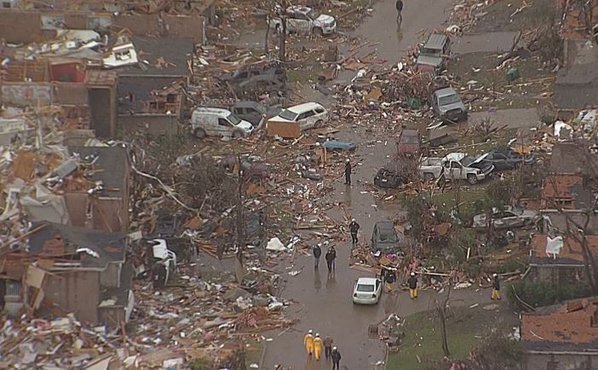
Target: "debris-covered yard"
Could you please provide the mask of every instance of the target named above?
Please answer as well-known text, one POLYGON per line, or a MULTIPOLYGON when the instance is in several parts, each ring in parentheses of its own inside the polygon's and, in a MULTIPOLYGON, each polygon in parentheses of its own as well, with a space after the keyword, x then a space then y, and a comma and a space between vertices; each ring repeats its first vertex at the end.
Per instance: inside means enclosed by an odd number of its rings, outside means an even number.
POLYGON ((594 326, 580 319, 578 330, 560 343, 532 334, 533 330, 555 336, 539 319, 522 319, 528 330, 512 331, 519 322, 513 308, 530 317, 564 311, 572 317, 595 316, 595 305, 585 297, 598 294, 596 199, 596 102, 591 72, 596 69, 594 4, 544 1, 427 1, 406 5, 399 25, 394 1, 311 1, 293 6, 272 1, 203 0, 199 1, 99 2, 11 1, 1 10, 0 75, 0 230, 0 367, 17 368, 148 369, 288 369, 313 368, 315 360, 302 349, 307 330, 332 338, 342 356, 341 368, 524 368, 546 363, 551 345, 561 350, 571 343, 591 345, 594 326), (409 278, 417 277, 418 299, 407 298, 409 278), (363 303, 361 278, 371 281, 372 293, 363 303), (582 299, 546 311, 541 306, 578 298, 582 299), (485 338, 492 338, 500 355, 493 357, 485 338))

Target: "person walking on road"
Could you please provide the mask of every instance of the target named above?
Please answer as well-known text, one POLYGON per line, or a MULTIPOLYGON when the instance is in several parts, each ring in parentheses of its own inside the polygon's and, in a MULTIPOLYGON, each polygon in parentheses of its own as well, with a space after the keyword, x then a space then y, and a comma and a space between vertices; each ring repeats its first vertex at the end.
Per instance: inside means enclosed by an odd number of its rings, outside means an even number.
POLYGON ((402 24, 402 19, 403 1, 401 0, 397 0, 396 2, 397 18, 397 23, 400 27, 401 22, 402 24))
POLYGON ((316 360, 320 360, 323 344, 322 340, 320 337, 319 333, 316 333, 316 335, 313 341, 314 355, 316 360))
POLYGON ((395 271, 391 270, 392 269, 388 269, 386 270, 385 283, 386 292, 390 294, 393 290, 393 284, 394 284, 396 280, 396 276, 395 271))
POLYGON ((314 351, 314 342, 313 331, 310 329, 306 335, 304 337, 304 345, 308 354, 308 356, 311 356, 314 351))
POLYGON ((501 299, 500 292, 500 281, 498 276, 495 272, 493 275, 493 287, 491 297, 492 300, 499 300, 501 299))
POLYGON ((414 272, 411 272, 409 279, 407 281, 409 286, 410 296, 411 299, 416 299, 417 297, 417 285, 418 281, 416 276, 414 272))
POLYGON ((326 336, 323 342, 325 354, 326 361, 331 359, 332 349, 333 340, 330 336, 326 336))
POLYGON ((347 159, 345 165, 345 171, 344 169, 345 177, 345 184, 347 185, 351 185, 351 181, 352 167, 349 159, 347 159))
POLYGON ((333 364, 332 370, 338 370, 340 369, 340 365, 341 355, 336 346, 332 349, 331 356, 333 364))
POLYGON ((357 245, 358 241, 358 232, 360 228, 360 225, 356 222, 357 221, 353 218, 349 225, 349 229, 351 234, 353 247, 354 246, 357 245))
POLYGON ((327 251, 325 257, 327 264, 328 272, 329 276, 335 271, 335 267, 336 251, 335 249, 332 245, 327 251))
POLYGON ((322 252, 321 249, 320 244, 318 244, 313 247, 313 255, 315 259, 315 264, 314 266, 316 270, 319 266, 319 260, 322 252))

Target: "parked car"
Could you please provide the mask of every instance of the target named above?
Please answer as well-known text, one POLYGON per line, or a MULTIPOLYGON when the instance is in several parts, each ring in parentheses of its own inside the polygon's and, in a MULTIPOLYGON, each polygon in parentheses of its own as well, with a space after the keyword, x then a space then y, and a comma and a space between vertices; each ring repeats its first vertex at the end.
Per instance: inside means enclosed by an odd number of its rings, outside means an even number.
POLYGON ((416 64, 417 70, 423 72, 436 73, 445 68, 446 62, 446 58, 450 52, 450 40, 446 35, 440 34, 431 34, 425 44, 420 49, 416 64))
MULTIPOLYGON (((507 229, 520 227, 534 224, 540 217, 536 211, 507 206, 501 209, 493 208, 490 216, 492 225, 496 229, 507 229)), ((479 214, 474 216, 472 226, 474 228, 486 228, 488 225, 487 214, 479 214)))
POLYGON ((322 143, 322 147, 323 147, 330 151, 338 150, 341 151, 353 151, 355 150, 357 146, 356 144, 351 142, 334 139, 330 140, 327 140, 322 143))
POLYGON ((358 304, 376 304, 379 302, 382 292, 382 282, 379 278, 361 277, 356 282, 354 286, 353 293, 353 303, 358 304))
POLYGON ((375 223, 374 228, 372 234, 371 242, 371 246, 374 251, 389 252, 398 252, 400 245, 400 239, 392 222, 390 221, 379 221, 375 223))
POLYGON ((510 148, 504 147, 494 149, 487 153, 484 159, 494 165, 496 171, 513 170, 524 164, 527 165, 533 164, 537 162, 537 158, 533 154, 525 156, 518 153, 510 148))
POLYGON ((468 167, 480 169, 484 173, 489 170, 491 171, 487 173, 492 173, 495 169, 490 161, 487 160, 487 153, 476 157, 467 155, 463 153, 452 153, 456 155, 463 156, 460 162, 463 165, 468 167), (489 169, 492 168, 492 170, 489 169))
POLYGON ((405 184, 407 181, 406 177, 396 171, 386 168, 379 169, 374 178, 374 185, 383 188, 397 188, 405 184))
POLYGON ((237 84, 235 89, 239 95, 245 95, 255 93, 255 94, 274 93, 285 93, 286 89, 285 82, 280 80, 275 76, 269 75, 257 75, 249 78, 237 84))
POLYGON ((293 106, 283 110, 276 116, 267 121, 270 122, 272 121, 277 122, 298 122, 301 130, 305 130, 313 128, 321 127, 328 118, 328 111, 323 106, 318 103, 313 102, 309 102, 294 106, 293 106))
POLYGON ((194 110, 191 117, 191 128, 194 135, 198 138, 203 138, 207 136, 217 136, 237 138, 249 136, 253 132, 254 128, 250 122, 241 119, 227 109, 201 107, 194 110))
POLYGON ((418 130, 402 130, 399 136, 399 139, 397 145, 397 149, 399 154, 410 155, 419 154, 421 147, 421 136, 418 130))
POLYGON ((240 101, 231 106, 231 112, 241 119, 249 122, 257 129, 261 128, 266 121, 266 120, 279 114, 281 110, 280 106, 267 107, 264 105, 254 101, 240 101))
MULTIPOLYGON (((336 32, 336 19, 330 15, 320 14, 315 10, 309 7, 301 5, 297 5, 295 6, 291 6, 286 9, 287 22, 286 27, 287 32, 291 33, 312 33, 320 35, 332 34, 332 33, 336 32)), ((269 21, 269 26, 278 32, 282 32, 283 28, 282 21, 279 17, 274 17, 269 21)))
POLYGON ((276 65, 272 66, 254 65, 248 65, 240 68, 231 73, 225 73, 218 76, 217 77, 220 81, 229 82, 236 84, 244 81, 252 77, 265 75, 266 76, 271 76, 281 81, 286 81, 286 71, 283 67, 276 65))
MULTIPOLYGON (((270 175, 269 165, 258 156, 250 155, 244 154, 246 155, 241 155, 241 168, 243 171, 243 176, 252 179, 267 179, 270 175)), ((228 171, 233 171, 237 165, 238 161, 238 157, 235 155, 228 155, 218 161, 218 163, 228 171)))
POLYGON ((473 185, 487 178, 494 169, 492 165, 488 167, 481 168, 470 167, 461 161, 467 156, 462 153, 452 153, 443 158, 437 158, 433 157, 429 158, 424 158, 419 165, 419 174, 427 181, 431 181, 439 178, 443 176, 448 180, 466 180, 473 185))
POLYGON ((446 122, 454 123, 465 120, 467 119, 468 113, 467 109, 457 92, 451 87, 441 89, 437 90, 432 94, 430 103, 436 116, 446 122))

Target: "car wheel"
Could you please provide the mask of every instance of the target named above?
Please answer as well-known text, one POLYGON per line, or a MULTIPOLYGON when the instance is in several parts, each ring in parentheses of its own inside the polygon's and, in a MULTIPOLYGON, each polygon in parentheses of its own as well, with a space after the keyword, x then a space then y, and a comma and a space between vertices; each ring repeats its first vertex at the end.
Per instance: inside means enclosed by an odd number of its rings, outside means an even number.
POLYGON ((232 138, 237 139, 243 137, 243 133, 240 131, 234 131, 232 134, 232 138))
POLYGON ((321 128, 323 125, 323 121, 321 120, 319 120, 315 122, 314 127, 315 128, 321 128))
POLYGON ((433 174, 431 173, 424 173, 424 180, 428 182, 430 182, 434 181, 435 178, 433 174))
POLYGON ((324 36, 323 35, 323 31, 322 28, 317 27, 313 29, 314 34, 320 37, 324 36))
POLYGON ((194 136, 199 139, 202 139, 206 137, 206 131, 204 129, 198 128, 194 130, 194 136))
POLYGON ((282 28, 280 24, 277 23, 275 26, 275 29, 276 33, 280 33, 282 32, 282 28))
POLYGON ((474 185, 477 184, 478 181, 476 176, 472 174, 468 174, 470 175, 467 175, 467 180, 470 185, 474 185))

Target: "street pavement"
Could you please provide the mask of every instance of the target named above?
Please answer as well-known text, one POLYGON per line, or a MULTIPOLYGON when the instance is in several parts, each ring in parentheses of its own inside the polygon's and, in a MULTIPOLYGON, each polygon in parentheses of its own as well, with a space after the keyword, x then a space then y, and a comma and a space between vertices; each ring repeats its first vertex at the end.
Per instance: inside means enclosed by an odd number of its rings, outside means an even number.
MULTIPOLYGON (((324 337, 328 335, 332 336, 342 355, 341 368, 355 370, 374 369, 377 362, 385 361, 385 349, 382 341, 368 338, 368 327, 381 321, 391 313, 396 313, 402 316, 421 311, 432 309, 438 293, 432 290, 421 292, 419 300, 411 301, 406 293, 390 296, 384 294, 379 305, 369 306, 354 305, 351 298, 353 285, 357 278, 369 274, 349 268, 350 238, 347 234, 347 242, 335 245, 338 254, 335 277, 328 279, 324 260, 316 271, 312 256, 299 256, 294 262, 293 270, 303 270, 298 276, 286 276, 282 297, 296 302, 285 311, 287 316, 301 320, 293 329, 266 333, 268 340, 261 368, 272 369, 278 364, 295 369, 330 369, 332 365, 324 360, 317 361, 307 358, 303 344, 303 336, 310 328, 324 337)), ((360 243, 367 243, 370 239, 373 226, 376 221, 392 218, 400 211, 398 205, 378 203, 368 188, 376 171, 394 154, 395 146, 394 139, 387 136, 376 139, 362 128, 351 128, 347 127, 336 136, 342 139, 349 139, 359 144, 356 154, 351 156, 354 165, 353 186, 349 187, 343 184, 343 179, 335 180, 333 193, 327 203, 339 204, 328 213, 338 221, 345 222, 345 210, 361 224, 360 243)), ((394 0, 383 0, 375 4, 373 12, 354 33, 374 45, 360 50, 359 55, 365 55, 375 48, 378 56, 393 65, 413 46, 420 40, 424 32, 444 28, 443 24, 451 7, 451 1, 444 0, 405 1, 401 30, 396 29, 396 13, 394 0)), ((470 289, 454 291, 451 296, 452 305, 480 303, 490 301, 487 292, 470 289)))

